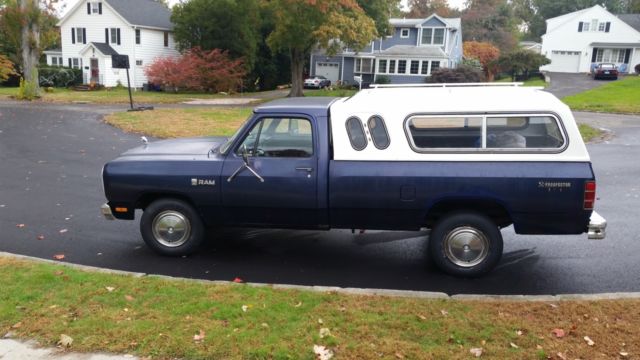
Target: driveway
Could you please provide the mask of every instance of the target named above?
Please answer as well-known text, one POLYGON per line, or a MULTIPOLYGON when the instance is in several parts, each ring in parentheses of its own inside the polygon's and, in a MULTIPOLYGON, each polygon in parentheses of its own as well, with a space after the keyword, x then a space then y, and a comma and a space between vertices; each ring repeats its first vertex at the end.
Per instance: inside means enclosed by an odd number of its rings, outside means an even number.
POLYGON ((578 73, 580 74, 572 73, 558 73, 552 72, 547 74, 550 78, 550 85, 545 89, 559 98, 579 93, 605 84, 609 81, 603 80, 595 80, 586 74, 578 73))
POLYGON ((109 222, 101 218, 98 210, 104 199, 100 179, 101 165, 123 151, 138 144, 138 136, 126 134, 103 123, 94 107, 84 106, 22 105, 0 103, 0 250, 50 259, 56 254, 65 254, 64 261, 115 269, 212 280, 231 280, 238 277, 250 282, 435 291, 451 293, 530 294, 586 293, 626 291, 640 291, 640 262, 636 260, 640 249, 640 223, 636 220, 640 203, 640 169, 635 163, 640 154, 640 117, 599 115, 592 121, 620 132, 610 142, 588 145, 598 179, 598 211, 609 220, 608 237, 602 241, 588 241, 585 236, 515 236, 510 228, 504 230, 505 254, 497 269, 481 279, 469 280, 450 277, 434 269, 423 253, 427 233, 421 232, 391 232, 371 231, 355 235, 343 230, 324 232, 257 229, 235 229, 215 232, 202 252, 188 258, 170 258, 157 255, 144 246, 138 230, 138 220, 109 222))

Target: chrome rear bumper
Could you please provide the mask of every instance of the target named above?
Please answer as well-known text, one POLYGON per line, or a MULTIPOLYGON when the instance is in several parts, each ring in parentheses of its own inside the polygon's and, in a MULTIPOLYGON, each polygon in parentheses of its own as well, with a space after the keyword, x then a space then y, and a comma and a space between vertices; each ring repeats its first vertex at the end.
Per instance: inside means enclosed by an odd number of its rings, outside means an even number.
POLYGON ((104 203, 101 207, 100 209, 103 216, 108 220, 115 220, 115 218, 112 213, 111 210, 110 206, 106 203, 104 203))
POLYGON ((600 240, 605 238, 606 234, 605 230, 607 225, 606 220, 595 211, 593 211, 590 220, 588 227, 588 239, 593 240, 600 240))

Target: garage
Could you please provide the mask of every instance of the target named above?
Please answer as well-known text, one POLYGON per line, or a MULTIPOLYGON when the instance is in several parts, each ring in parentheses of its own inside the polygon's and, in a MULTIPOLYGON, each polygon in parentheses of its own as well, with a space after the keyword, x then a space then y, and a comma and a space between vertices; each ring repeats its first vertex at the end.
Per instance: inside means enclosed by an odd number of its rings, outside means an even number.
POLYGON ((339 63, 335 62, 316 62, 315 75, 323 76, 328 79, 332 82, 332 84, 336 83, 339 79, 339 63))
POLYGON ((560 72, 575 73, 579 71, 580 56, 581 52, 573 51, 557 51, 553 50, 550 58, 551 62, 549 66, 550 71, 556 72, 560 72))

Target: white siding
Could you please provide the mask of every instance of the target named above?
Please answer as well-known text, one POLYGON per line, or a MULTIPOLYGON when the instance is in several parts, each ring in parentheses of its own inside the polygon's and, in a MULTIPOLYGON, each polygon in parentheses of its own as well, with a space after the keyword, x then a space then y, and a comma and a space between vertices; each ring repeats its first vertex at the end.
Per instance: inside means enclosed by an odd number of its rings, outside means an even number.
MULTIPOLYGON (((141 41, 140 45, 135 45, 135 50, 134 55, 130 60, 135 80, 135 87, 141 87, 148 81, 144 73, 144 68, 153 62, 153 60, 160 57, 176 56, 180 54, 175 49, 176 45, 172 33, 169 33, 169 46, 164 48, 164 31, 141 28, 141 41), (136 60, 143 60, 143 66, 136 66, 136 60)), ((135 44, 135 31, 132 32, 133 42, 135 44)))
MULTIPOLYGON (((575 72, 590 72, 591 58, 593 51, 592 43, 610 43, 614 44, 627 43, 636 43, 640 45, 640 33, 618 18, 601 7, 597 5, 591 8, 556 18, 547 20, 547 32, 542 38, 542 54, 550 58, 552 57, 552 51, 569 51, 581 53, 579 64, 575 72), (578 32, 578 27, 580 22, 591 22, 594 18, 601 22, 610 22, 610 32, 590 31, 578 32)), ((544 67, 544 70, 557 71, 552 63, 544 67)), ((630 62, 631 70, 634 68, 630 62)))
POLYGON ((177 55, 172 34, 169 34, 169 47, 164 47, 164 31, 141 28, 141 45, 135 45, 135 28, 129 25, 103 0, 102 14, 87 14, 87 0, 80 0, 79 6, 65 18, 61 26, 61 41, 64 65, 68 66, 69 58, 82 58, 82 65, 85 79, 90 78, 90 58, 96 56, 99 60, 101 77, 105 86, 110 87, 116 86, 119 80, 123 85, 127 85, 126 70, 112 69, 110 56, 104 58, 98 53, 91 50, 85 52, 83 56, 79 54, 90 42, 105 43, 105 29, 120 28, 120 45, 109 43, 112 48, 120 54, 129 56, 131 82, 132 86, 141 87, 147 81, 142 68, 136 66, 136 59, 143 60, 143 66, 150 64, 155 57, 162 56, 177 55), (76 39, 76 43, 72 44, 72 28, 86 28, 86 44, 80 43, 76 39))

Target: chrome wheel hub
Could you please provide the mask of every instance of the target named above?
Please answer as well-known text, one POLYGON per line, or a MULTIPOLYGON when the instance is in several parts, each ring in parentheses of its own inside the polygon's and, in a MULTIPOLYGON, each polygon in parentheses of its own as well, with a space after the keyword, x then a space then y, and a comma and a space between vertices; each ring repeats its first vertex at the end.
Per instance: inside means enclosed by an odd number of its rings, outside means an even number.
POLYGON ((461 267, 472 267, 481 263, 485 260, 489 252, 489 240, 483 232, 475 228, 466 226, 462 226, 451 230, 444 238, 443 246, 445 255, 451 262, 461 267))
POLYGON ((168 210, 162 212, 155 217, 152 226, 153 237, 162 245, 168 247, 177 247, 183 245, 188 239, 191 232, 191 228, 189 220, 181 213, 173 210, 168 210))

